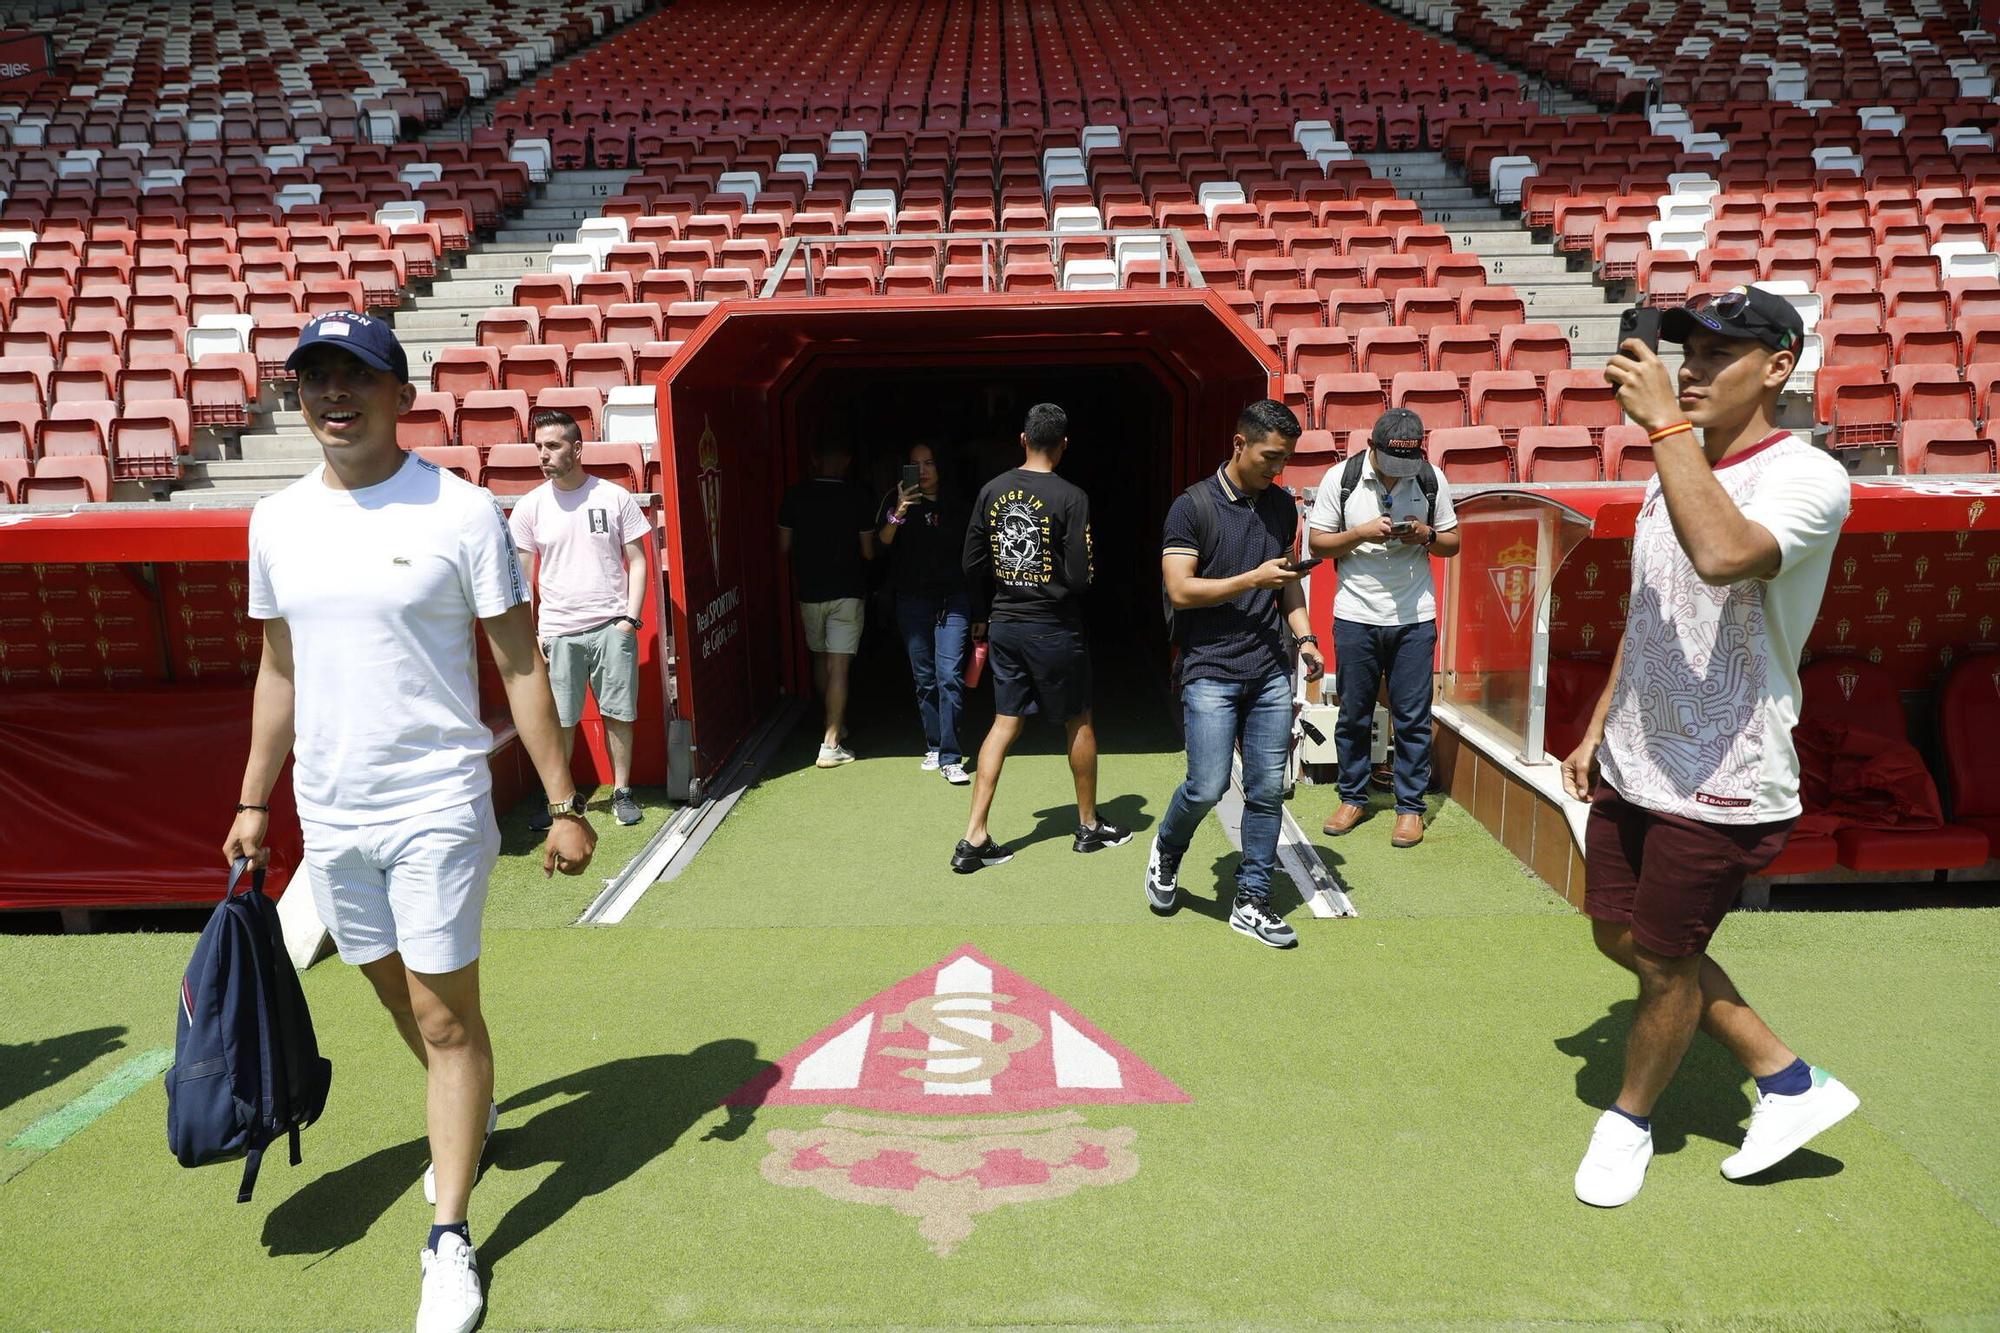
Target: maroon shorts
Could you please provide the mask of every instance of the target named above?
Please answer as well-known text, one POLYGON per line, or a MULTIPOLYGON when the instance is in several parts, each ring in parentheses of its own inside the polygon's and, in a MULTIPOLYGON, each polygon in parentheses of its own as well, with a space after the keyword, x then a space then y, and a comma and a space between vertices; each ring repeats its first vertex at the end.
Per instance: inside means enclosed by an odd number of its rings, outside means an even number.
POLYGON ((1627 802, 1601 779, 1594 792, 1585 835, 1586 888, 1584 912, 1594 919, 1630 924, 1635 943, 1660 956, 1683 957, 1703 952, 1721 919, 1736 905, 1744 879, 1774 860, 1783 848, 1795 819, 1745 825, 1716 824, 1646 809, 1627 802))

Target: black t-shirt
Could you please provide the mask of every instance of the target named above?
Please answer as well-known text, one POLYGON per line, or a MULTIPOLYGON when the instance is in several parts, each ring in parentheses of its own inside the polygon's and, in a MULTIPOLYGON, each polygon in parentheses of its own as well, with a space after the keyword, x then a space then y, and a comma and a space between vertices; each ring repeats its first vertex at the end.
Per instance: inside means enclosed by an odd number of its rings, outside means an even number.
POLYGON ((839 478, 816 477, 794 485, 782 499, 778 522, 791 531, 791 557, 796 598, 807 603, 866 597, 866 567, 861 553, 860 534, 873 532, 874 504, 860 485, 839 478))
POLYGON ((1072 625, 1081 623, 1081 596, 1092 580, 1092 558, 1088 499, 1082 490, 1052 473, 1016 468, 989 481, 974 502, 964 546, 963 567, 968 579, 974 618, 995 621, 1025 621, 1072 625))
MULTIPOLYGON (((941 491, 935 500, 920 498, 909 510, 887 546, 891 584, 899 594, 940 598, 964 591, 965 579, 961 562, 970 513, 964 502, 941 491)), ((897 504, 899 493, 893 490, 883 500, 876 514, 878 534, 897 504)))
MULTIPOLYGON (((1238 492, 1220 470, 1175 500, 1165 521, 1162 552, 1197 555, 1196 576, 1227 579, 1294 551, 1300 517, 1292 495, 1275 484, 1252 496, 1238 492), (1194 491, 1203 491, 1209 518, 1204 526, 1194 491), (1205 525, 1210 537, 1206 545, 1200 540, 1205 525)), ((1181 673, 1183 681, 1205 678, 1255 682, 1291 670, 1290 654, 1277 590, 1253 589, 1217 606, 1175 611, 1175 629, 1181 641, 1181 673)))

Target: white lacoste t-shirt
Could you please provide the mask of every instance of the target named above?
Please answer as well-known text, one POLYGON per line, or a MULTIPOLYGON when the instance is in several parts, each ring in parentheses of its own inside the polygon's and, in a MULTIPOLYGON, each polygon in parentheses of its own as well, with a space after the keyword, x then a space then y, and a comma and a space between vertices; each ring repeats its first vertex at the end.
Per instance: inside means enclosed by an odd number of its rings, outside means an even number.
POLYGON ((384 823, 478 799, 490 790, 490 732, 479 716, 474 620, 500 614, 529 596, 503 511, 490 494, 411 454, 394 477, 358 492, 329 488, 322 480, 324 465, 256 504, 250 526, 249 614, 260 619, 284 619, 294 652, 295 793, 301 818, 346 826, 384 823))
POLYGON ((1791 736, 1799 716, 1799 659, 1821 602, 1838 535, 1851 503, 1848 474, 1839 462, 1796 435, 1780 432, 1714 468, 1716 479, 1745 516, 1772 533, 1783 561, 1774 577, 1714 587, 1702 582, 1676 537, 1657 477, 1649 483, 1633 536, 1631 597, 1622 665, 1607 718, 1600 758, 1604 778, 1625 800, 1645 808, 1719 824, 1755 824, 1799 815, 1799 764, 1791 736))

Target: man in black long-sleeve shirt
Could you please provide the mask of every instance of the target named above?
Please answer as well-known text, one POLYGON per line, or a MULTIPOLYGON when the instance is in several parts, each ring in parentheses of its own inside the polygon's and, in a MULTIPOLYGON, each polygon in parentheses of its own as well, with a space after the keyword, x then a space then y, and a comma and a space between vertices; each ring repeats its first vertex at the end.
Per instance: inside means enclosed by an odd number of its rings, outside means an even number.
POLYGON ((1090 712, 1091 674, 1081 615, 1081 597, 1093 578, 1088 499, 1080 489, 1053 474, 1068 444, 1066 413, 1051 403, 1030 409, 1020 441, 1025 453, 1023 465, 989 481, 975 501, 963 559, 972 598, 975 637, 987 637, 997 716, 979 752, 969 825, 951 860, 953 871, 967 873, 1011 859, 1011 852, 991 840, 986 827, 1001 768, 1027 717, 1039 712, 1063 721, 1079 813, 1072 849, 1085 853, 1128 842, 1130 832, 1098 818, 1096 807, 1097 748, 1090 712))

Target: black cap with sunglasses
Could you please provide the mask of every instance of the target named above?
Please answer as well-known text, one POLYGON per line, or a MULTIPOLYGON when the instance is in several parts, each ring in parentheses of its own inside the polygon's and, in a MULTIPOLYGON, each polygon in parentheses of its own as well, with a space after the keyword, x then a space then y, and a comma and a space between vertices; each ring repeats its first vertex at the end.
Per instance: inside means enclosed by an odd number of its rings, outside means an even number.
POLYGON ((1664 312, 1660 324, 1661 338, 1674 343, 1683 343, 1698 330, 1706 330, 1725 338, 1754 340, 1775 351, 1799 351, 1804 335, 1804 324, 1799 312, 1784 297, 1759 287, 1751 286, 1721 293, 1697 295, 1682 306, 1664 312))

